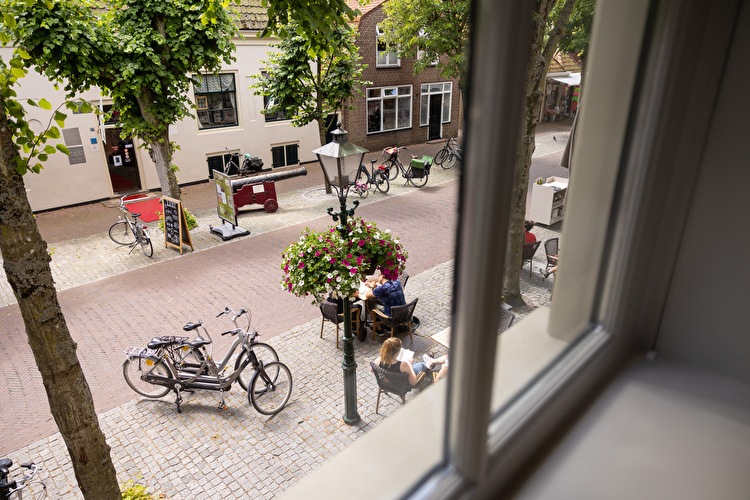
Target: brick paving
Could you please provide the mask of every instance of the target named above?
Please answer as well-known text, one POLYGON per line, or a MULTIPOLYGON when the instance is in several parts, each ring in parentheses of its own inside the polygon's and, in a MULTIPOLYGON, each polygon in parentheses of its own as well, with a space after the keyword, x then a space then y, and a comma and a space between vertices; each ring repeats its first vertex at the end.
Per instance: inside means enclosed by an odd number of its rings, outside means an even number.
MULTIPOLYGON (((280 194, 278 213, 267 214, 260 210, 243 211, 239 221, 252 235, 225 242, 208 232, 207 225, 219 223, 212 208, 194 210, 201 226, 191 233, 196 250, 183 255, 155 244, 154 260, 135 253, 124 257, 105 234, 82 235, 72 240, 58 239, 50 248, 61 303, 94 398, 120 479, 138 479, 170 498, 222 498, 271 497, 279 494, 398 409, 399 404, 387 399, 378 416, 374 412, 376 385, 367 367, 379 348, 378 340, 354 341, 358 366, 358 407, 363 422, 351 428, 343 423, 341 351, 336 349, 334 328, 328 324, 320 340, 320 312, 305 299, 298 299, 280 289, 279 253, 306 226, 322 229, 331 223, 324 210, 335 201, 307 178, 300 178, 301 187, 280 194), (226 329, 226 319, 215 319, 213 314, 226 305, 252 308, 255 325, 292 371, 295 387, 290 405, 273 419, 259 415, 248 403, 246 394, 235 390, 227 395, 228 410, 217 411, 218 394, 204 391, 188 395, 181 414, 176 413, 172 395, 156 401, 139 398, 126 386, 121 374, 122 350, 129 345, 142 345, 152 336, 176 332, 186 321, 203 319, 211 332, 226 329)), ((357 214, 395 231, 409 252, 407 298, 420 297, 416 314, 422 321, 412 348, 418 353, 445 351, 430 336, 448 327, 457 198, 457 171, 435 167, 426 188, 417 190, 395 180, 388 195, 371 194, 357 210, 357 214)), ((42 384, 26 341, 21 317, 4 280, 0 287, 0 317, 7 333, 0 340, 0 389, 10 403, 0 407, 0 418, 6 425, 0 453, 19 461, 32 459, 43 463, 50 476, 46 482, 52 498, 80 498, 63 443, 50 416, 42 384)), ((521 317, 535 307, 549 304, 553 278, 544 281, 537 271, 521 273, 526 309, 513 311, 521 317)), ((535 159, 560 154, 565 132, 563 128, 538 136, 535 159)), ((541 240, 558 234, 557 230, 538 227, 534 231, 541 240)), ((215 352, 223 354, 229 340, 215 337, 215 352)), ((186 189, 198 199, 209 184, 186 189)), ((434 155, 441 144, 414 146, 434 155)), ((535 257, 535 267, 544 267, 544 253, 542 248, 535 257)), ((51 226, 62 226, 59 215, 50 213, 51 226)), ((82 214, 84 207, 72 207, 82 214)))

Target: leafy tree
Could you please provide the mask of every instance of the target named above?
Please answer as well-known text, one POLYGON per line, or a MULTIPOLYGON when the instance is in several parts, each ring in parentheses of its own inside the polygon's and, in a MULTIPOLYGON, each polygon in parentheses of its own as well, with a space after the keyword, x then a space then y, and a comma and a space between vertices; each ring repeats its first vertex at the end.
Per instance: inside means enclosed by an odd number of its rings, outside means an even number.
MULTIPOLYGON (((26 329, 29 344, 42 377, 51 412, 66 444, 78 483, 85 497, 93 499, 121 499, 114 467, 111 460, 110 449, 100 428, 91 393, 76 354, 76 344, 70 334, 58 301, 49 263, 51 259, 46 244, 40 235, 26 194, 23 175, 29 172, 38 173, 49 155, 58 150, 68 152, 62 144, 55 147, 45 143, 59 138, 65 115, 58 109, 53 111, 50 103, 45 100, 27 101, 26 105, 37 106, 50 111, 52 115, 48 129, 35 135, 25 118, 25 109, 12 89, 25 74, 30 57, 25 51, 16 49, 8 62, 0 60, 0 251, 6 276, 18 303, 26 329), (25 159, 18 152, 23 150, 25 159)), ((70 108, 91 112, 92 108, 84 103, 69 103, 70 108)), ((13 25, 13 18, 5 16, 0 28, 13 25)), ((7 33, 0 29, 0 45, 8 42, 7 33)))
POLYGON ((287 38, 295 32, 318 35, 310 38, 310 45, 314 51, 331 48, 331 36, 335 37, 339 27, 354 19, 358 12, 350 7, 345 0, 262 0, 262 5, 267 6, 268 26, 261 32, 261 36, 276 36, 280 38, 287 38))
POLYGON ((466 0, 391 0, 383 5, 387 18, 379 24, 383 29, 385 41, 399 46, 399 52, 416 57, 418 50, 424 51, 424 55, 415 62, 415 72, 421 72, 434 61, 443 56, 438 62, 444 77, 457 79, 462 93, 464 89, 466 70, 466 50, 468 45, 470 21, 470 2, 466 0))
POLYGON ((227 10, 228 0, 112 0, 106 3, 108 9, 94 9, 88 0, 50 0, 42 2, 11 0, 8 11, 15 19, 13 43, 27 51, 40 71, 53 80, 67 82, 65 89, 72 95, 96 85, 110 95, 125 133, 142 138, 155 165, 162 191, 165 195, 180 199, 180 191, 172 161, 175 145, 169 139, 169 125, 191 114, 192 106, 190 95, 191 73, 202 71, 217 72, 223 63, 233 60, 235 26, 227 10))
MULTIPOLYGON (((577 0, 574 8, 570 16, 568 26, 560 42, 560 50, 569 53, 575 54, 584 65, 587 59, 591 30, 595 8, 595 0, 577 0)), ((558 11, 562 4, 559 4, 554 11, 558 11)))
POLYGON ((293 126, 303 126, 313 121, 317 122, 321 144, 325 143, 326 132, 331 124, 326 122, 328 117, 334 115, 340 110, 351 105, 347 104, 353 92, 362 92, 360 88, 370 83, 361 79, 363 69, 351 29, 343 22, 324 41, 320 41, 320 33, 304 31, 300 26, 287 25, 283 31, 279 31, 280 42, 274 45, 279 51, 268 53, 265 75, 255 75, 255 94, 269 97, 269 106, 263 113, 283 112, 291 118, 293 126))

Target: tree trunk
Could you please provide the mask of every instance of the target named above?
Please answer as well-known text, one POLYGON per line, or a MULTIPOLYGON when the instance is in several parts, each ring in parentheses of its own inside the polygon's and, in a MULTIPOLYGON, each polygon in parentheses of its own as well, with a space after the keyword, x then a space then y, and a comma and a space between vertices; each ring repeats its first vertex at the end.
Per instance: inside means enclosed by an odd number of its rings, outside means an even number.
POLYGON ((114 467, 110 455, 110 449, 100 428, 91 394, 76 354, 76 345, 69 332, 58 301, 49 263, 51 259, 46 244, 39 234, 25 190, 23 178, 15 169, 18 152, 13 142, 4 109, 4 102, 0 96, 0 250, 6 275, 16 298, 23 317, 29 343, 42 378, 52 414, 66 444, 79 486, 87 499, 121 499, 114 467))
POLYGON ((542 99, 546 74, 553 55, 558 46, 563 33, 567 25, 576 0, 565 0, 565 4, 560 12, 555 26, 545 41, 546 22, 557 0, 537 0, 536 15, 532 16, 534 28, 529 41, 532 57, 527 68, 524 128, 519 146, 512 199, 513 204, 506 253, 506 261, 503 286, 503 296, 505 301, 513 306, 523 304, 520 289, 521 258, 524 239, 524 225, 530 165, 535 147, 536 111, 542 99))
MULTIPOLYGON (((321 118, 316 120, 318 125, 320 141, 321 146, 326 144, 326 138, 327 126, 325 118, 321 118)), ((331 195, 332 191, 330 180, 326 172, 322 165, 319 165, 323 172, 326 193, 331 195)))
POLYGON ((169 197, 180 200, 181 198, 181 191, 176 176, 175 172, 172 168, 173 149, 169 139, 169 133, 166 129, 157 140, 150 141, 148 145, 150 158, 154 161, 161 188, 162 194, 169 197))

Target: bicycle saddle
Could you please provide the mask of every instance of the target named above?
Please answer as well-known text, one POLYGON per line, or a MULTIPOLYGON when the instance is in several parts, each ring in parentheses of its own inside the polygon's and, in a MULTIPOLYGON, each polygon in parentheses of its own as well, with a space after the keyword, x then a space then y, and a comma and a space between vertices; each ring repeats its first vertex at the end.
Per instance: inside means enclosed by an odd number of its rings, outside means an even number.
POLYGON ((189 345, 192 347, 197 348, 201 347, 205 345, 211 344, 211 341, 198 336, 193 340, 187 343, 189 345))
POLYGON ((139 213, 131 213, 131 216, 134 218, 140 217, 142 215, 139 213))
POLYGON ((197 329, 203 323, 197 322, 199 323, 192 322, 190 322, 183 326, 183 330, 185 331, 189 331, 197 329))

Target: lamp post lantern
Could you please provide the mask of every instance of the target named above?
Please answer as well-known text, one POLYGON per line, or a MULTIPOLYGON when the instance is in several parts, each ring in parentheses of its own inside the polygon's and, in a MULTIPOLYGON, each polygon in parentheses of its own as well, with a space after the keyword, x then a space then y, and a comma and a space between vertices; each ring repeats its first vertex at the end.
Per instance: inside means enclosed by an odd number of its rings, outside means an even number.
MULTIPOLYGON (((347 218, 353 216, 359 201, 354 199, 353 208, 347 209, 346 202, 349 188, 354 182, 358 169, 367 150, 347 141, 347 131, 338 128, 332 132, 333 141, 313 151, 317 156, 326 177, 337 192, 340 204, 340 209, 339 213, 334 213, 332 208, 328 208, 327 212, 334 220, 339 222, 337 229, 343 238, 347 238, 347 218)), ((343 298, 344 332, 343 341, 343 367, 345 411, 343 419, 346 424, 351 425, 358 423, 361 419, 357 411, 356 364, 354 354, 350 297, 346 294, 343 298)))

